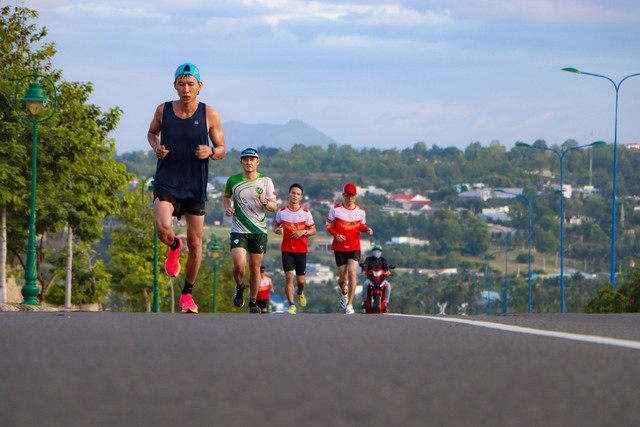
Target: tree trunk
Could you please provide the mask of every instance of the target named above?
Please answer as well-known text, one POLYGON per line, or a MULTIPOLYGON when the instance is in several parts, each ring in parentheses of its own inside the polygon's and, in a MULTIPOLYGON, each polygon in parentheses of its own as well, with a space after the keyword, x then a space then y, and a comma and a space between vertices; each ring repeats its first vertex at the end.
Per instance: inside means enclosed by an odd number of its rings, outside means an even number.
POLYGON ((67 227, 67 249, 66 270, 65 293, 65 304, 64 304, 66 311, 71 309, 72 279, 73 252, 73 232, 72 228, 69 224, 67 227))

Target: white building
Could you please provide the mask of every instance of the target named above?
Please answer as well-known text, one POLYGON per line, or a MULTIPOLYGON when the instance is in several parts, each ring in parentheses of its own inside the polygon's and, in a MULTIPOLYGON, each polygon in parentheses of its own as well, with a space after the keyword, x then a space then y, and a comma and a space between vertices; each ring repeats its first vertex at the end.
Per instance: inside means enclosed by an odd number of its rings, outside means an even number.
POLYGON ((427 246, 431 243, 427 240, 423 240, 408 236, 400 236, 396 237, 392 237, 391 241, 390 241, 385 244, 404 244, 412 246, 427 246))
POLYGON ((502 206, 504 207, 490 208, 483 208, 481 215, 484 219, 495 221, 505 221, 509 219, 509 206, 502 206))
POLYGON ((306 279, 307 283, 321 283, 328 280, 333 282, 334 278, 334 274, 330 267, 325 265, 319 264, 307 264, 306 273, 306 279))

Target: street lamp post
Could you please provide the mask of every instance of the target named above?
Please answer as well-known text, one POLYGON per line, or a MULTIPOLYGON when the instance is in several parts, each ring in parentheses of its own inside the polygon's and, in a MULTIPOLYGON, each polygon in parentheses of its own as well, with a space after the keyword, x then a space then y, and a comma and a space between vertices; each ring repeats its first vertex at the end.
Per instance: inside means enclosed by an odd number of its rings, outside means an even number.
MULTIPOLYGON (((159 283, 158 260, 158 242, 156 226, 154 220, 153 233, 153 273, 154 277, 153 286, 153 291, 152 312, 156 313, 159 312, 159 283)), ((145 179, 140 187, 142 200, 144 206, 144 195, 145 189, 153 194, 154 188, 154 177, 153 175, 146 178, 145 179), (147 187, 147 181, 149 184, 147 187)), ((149 208, 153 210, 153 205, 149 208)), ((152 204, 153 202, 153 196, 152 198, 152 204)))
POLYGON ((219 244, 218 239, 214 236, 209 245, 209 250, 211 254, 213 262, 213 287, 212 308, 212 312, 215 313, 216 311, 216 303, 217 281, 217 268, 222 262, 222 258, 221 258, 223 251, 219 244))
POLYGON ((486 253, 485 258, 487 261, 486 273, 487 279, 487 315, 491 315, 491 277, 490 279, 491 273, 490 262, 491 258, 491 254, 487 254, 486 253))
POLYGON ((615 91, 614 135, 613 173, 612 201, 611 214, 611 234, 610 277, 611 289, 615 291, 615 265, 616 249, 615 245, 616 241, 616 208, 617 186, 617 147, 618 125, 618 111, 619 89, 622 83, 629 78, 640 75, 640 73, 636 73, 628 75, 623 78, 616 84, 610 77, 594 73, 581 71, 574 68, 562 68, 563 71, 597 77, 606 79, 613 84, 615 91))
POLYGON ((16 113, 22 120, 32 124, 32 168, 29 231, 26 257, 25 276, 25 283, 21 290, 24 300, 21 304, 30 305, 39 305, 37 298, 39 291, 37 284, 36 233, 35 221, 36 217, 36 192, 38 124, 49 120, 54 114, 57 108, 57 90, 52 80, 48 77, 37 73, 22 76, 15 86, 14 93, 14 109, 16 113), (39 80, 44 78, 53 89, 53 104, 47 115, 41 118, 37 117, 45 103, 48 102, 47 94, 39 80), (34 81, 30 82, 24 96, 20 98, 26 105, 31 117, 23 115, 18 107, 18 91, 22 82, 31 76, 34 81))
POLYGON ((560 184, 560 209, 561 213, 560 224, 560 255, 561 259, 560 286, 560 309, 561 313, 565 313, 565 295, 564 272, 564 230, 565 226, 564 203, 563 161, 565 156, 572 151, 588 147, 604 144, 606 143, 603 141, 596 141, 589 144, 571 147, 563 151, 559 151, 555 149, 544 146, 540 146, 532 145, 517 141, 516 146, 520 147, 538 149, 552 152, 559 158, 560 184))
MULTIPOLYGON (((154 276, 153 289, 153 302, 152 311, 155 313, 159 312, 159 282, 158 259, 158 243, 157 228, 154 220, 153 223, 153 233, 154 245, 153 272, 154 276)), ((155 177, 153 174, 152 176, 148 177, 149 181, 148 191, 153 193, 154 189, 155 177)), ((151 208, 153 210, 153 204, 151 208)))
POLYGON ((527 308, 528 315, 532 313, 532 243, 532 209, 533 203, 537 198, 549 196, 553 195, 555 193, 538 194, 531 197, 528 197, 522 194, 510 192, 500 189, 495 189, 494 191, 511 195, 522 199, 526 201, 528 205, 529 224, 528 225, 528 285, 527 308))
POLYGON ((473 293, 473 312, 474 316, 477 315, 477 299, 476 295, 477 279, 477 274, 478 273, 474 272, 474 276, 473 293))
POLYGON ((515 230, 507 231, 501 228, 492 226, 488 226, 489 229, 495 230, 505 235, 505 240, 505 290, 504 299, 505 297, 504 306, 504 316, 508 315, 508 305, 509 291, 508 284, 509 286, 508 279, 508 261, 509 243, 509 239, 512 234, 520 229, 515 230))

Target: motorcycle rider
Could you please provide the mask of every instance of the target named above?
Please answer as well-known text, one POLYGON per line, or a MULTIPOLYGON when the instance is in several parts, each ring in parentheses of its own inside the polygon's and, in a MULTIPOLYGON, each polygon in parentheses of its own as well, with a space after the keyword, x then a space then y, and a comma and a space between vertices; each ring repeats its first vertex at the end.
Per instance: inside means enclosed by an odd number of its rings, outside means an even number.
MULTIPOLYGON (((381 269, 385 271, 390 271, 390 266, 386 258, 382 256, 382 246, 376 243, 372 248, 372 254, 366 258, 362 266, 362 273, 366 276, 369 271, 377 269, 381 269)), ((387 289, 385 293, 385 307, 383 312, 387 314, 391 290, 391 286, 387 281, 387 289)), ((363 286, 362 293, 362 302, 361 309, 365 310, 365 302, 367 294, 367 290, 365 286, 363 286)))

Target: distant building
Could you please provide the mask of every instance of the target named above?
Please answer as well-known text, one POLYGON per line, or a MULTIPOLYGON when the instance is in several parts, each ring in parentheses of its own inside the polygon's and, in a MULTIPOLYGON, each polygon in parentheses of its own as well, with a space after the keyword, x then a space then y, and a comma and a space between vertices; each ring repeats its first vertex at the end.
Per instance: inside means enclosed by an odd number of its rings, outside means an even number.
POLYGON ((542 169, 544 170, 525 170, 524 172, 525 174, 534 175, 538 175, 545 178, 554 178, 555 176, 551 171, 547 169, 542 169))
MULTIPOLYGON (((562 187, 562 193, 565 198, 569 199, 572 197, 573 193, 573 189, 571 185, 569 184, 564 184, 562 187)), ((556 185, 551 188, 555 191, 556 191, 560 190, 560 186, 556 185)))
POLYGON ((595 196, 600 194, 600 190, 591 185, 586 185, 581 188, 575 191, 577 192, 579 197, 583 198, 587 198, 595 196))
POLYGON ((386 242, 386 244, 401 244, 413 246, 427 246, 431 243, 427 240, 423 240, 412 237, 406 236, 400 236, 398 237, 392 237, 391 241, 386 242))
POLYGON ((284 313, 285 311, 285 305, 284 301, 280 296, 276 295, 271 295, 269 301, 269 311, 272 313, 284 313))
POLYGON ((412 209, 416 206, 425 207, 430 207, 432 203, 430 199, 419 194, 401 194, 397 193, 391 195, 389 199, 389 207, 396 208, 406 209, 408 210, 412 209))
POLYGON ((573 216, 568 219, 568 224, 573 225, 577 225, 590 224, 595 223, 595 219, 590 217, 582 216, 573 216))
POLYGON ((495 198, 504 199, 508 199, 517 197, 517 195, 522 195, 523 191, 523 188, 500 188, 492 190, 492 196, 495 198), (501 190, 505 192, 495 191, 496 190, 501 190))
POLYGON ((405 215, 423 215, 427 213, 433 209, 429 206, 414 206, 408 209, 392 207, 387 206, 383 208, 383 212, 391 216, 394 216, 398 214, 405 215))
POLYGON ((492 197, 492 190, 484 188, 486 189, 480 189, 468 191, 463 191, 458 194, 458 198, 468 198, 466 199, 478 198, 484 201, 486 201, 492 197))
POLYGON ((439 269, 417 269, 416 271, 418 274, 423 275, 429 277, 446 274, 457 274, 458 272, 457 268, 443 268, 439 269))
POLYGON ((362 192, 363 195, 366 195, 367 193, 375 195, 380 195, 385 196, 388 194, 386 190, 375 187, 375 186, 370 185, 365 188, 361 189, 357 187, 357 189, 358 193, 362 192))
POLYGON ((334 280, 334 274, 330 267, 325 265, 319 264, 307 264, 306 275, 306 279, 307 283, 321 283, 328 280, 330 281, 334 280))
POLYGON ((490 292, 486 291, 481 291, 480 294, 481 297, 479 302, 477 303, 482 305, 487 304, 488 300, 495 301, 501 301, 501 296, 499 292, 491 291, 490 292))
POLYGON ((496 221, 507 221, 509 218, 509 206, 502 206, 504 207, 490 208, 483 208, 482 211, 481 216, 487 220, 496 221))
POLYGON ((628 149, 636 151, 640 151, 640 143, 629 143, 626 145, 627 149, 628 149))

